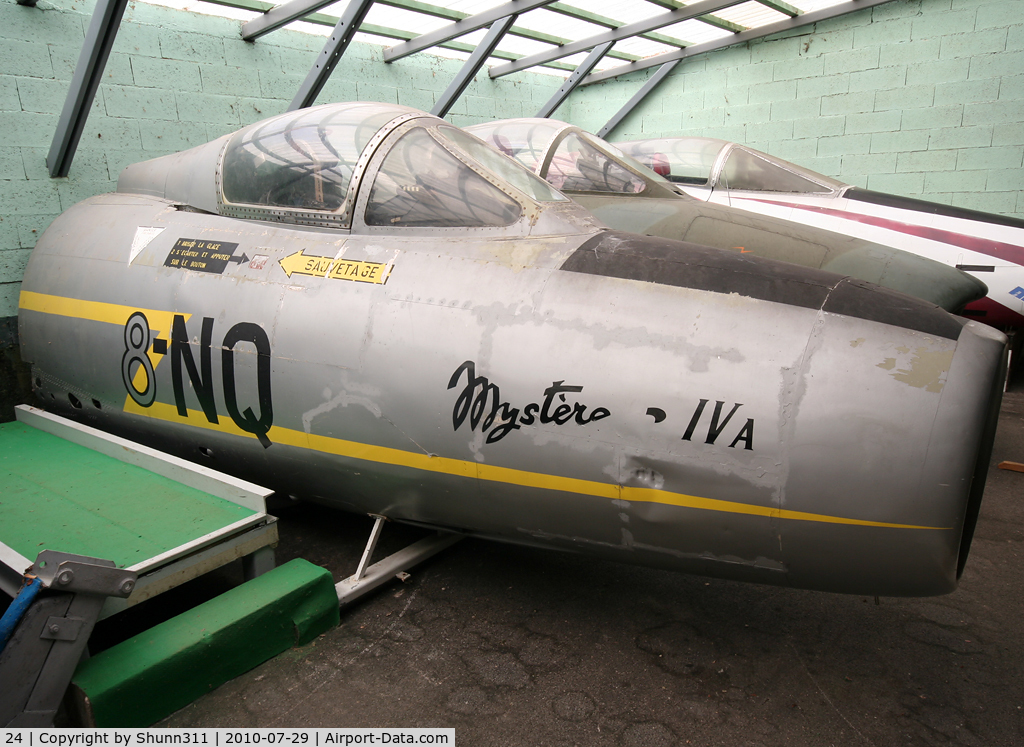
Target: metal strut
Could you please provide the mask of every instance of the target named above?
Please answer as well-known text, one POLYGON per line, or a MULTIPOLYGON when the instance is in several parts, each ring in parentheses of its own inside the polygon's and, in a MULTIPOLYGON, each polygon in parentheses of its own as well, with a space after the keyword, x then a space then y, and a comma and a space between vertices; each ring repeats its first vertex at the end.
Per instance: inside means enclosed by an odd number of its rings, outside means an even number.
POLYGON ((434 535, 426 537, 372 565, 369 562, 378 542, 386 517, 373 514, 369 515, 376 519, 356 571, 353 575, 336 584, 336 591, 340 606, 348 604, 396 577, 403 580, 408 577, 407 570, 461 540, 465 535, 452 532, 438 532, 434 535))

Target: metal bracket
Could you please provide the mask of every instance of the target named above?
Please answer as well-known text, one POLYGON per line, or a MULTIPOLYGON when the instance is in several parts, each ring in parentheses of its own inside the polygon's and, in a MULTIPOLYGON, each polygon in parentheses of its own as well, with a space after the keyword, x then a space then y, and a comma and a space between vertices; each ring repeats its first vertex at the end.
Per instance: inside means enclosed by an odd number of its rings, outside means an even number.
POLYGON ((29 572, 40 579, 45 587, 53 590, 123 598, 127 598, 135 587, 137 573, 119 568, 111 561, 48 550, 43 550, 38 556, 29 572))
POLYGON ((461 540, 465 535, 452 532, 439 532, 435 535, 427 537, 395 553, 370 566, 369 561, 376 547, 386 517, 371 514, 375 520, 374 525, 355 574, 335 585, 340 605, 346 605, 394 578, 404 581, 409 577, 407 570, 461 540))
POLYGON ((370 559, 375 549, 381 533, 384 522, 388 520, 384 516, 371 514, 375 521, 368 541, 354 575, 350 577, 355 583, 363 578, 370 559))
POLYGON ((85 622, 82 618, 74 618, 51 616, 47 620, 40 635, 42 639, 66 641, 76 641, 85 622))

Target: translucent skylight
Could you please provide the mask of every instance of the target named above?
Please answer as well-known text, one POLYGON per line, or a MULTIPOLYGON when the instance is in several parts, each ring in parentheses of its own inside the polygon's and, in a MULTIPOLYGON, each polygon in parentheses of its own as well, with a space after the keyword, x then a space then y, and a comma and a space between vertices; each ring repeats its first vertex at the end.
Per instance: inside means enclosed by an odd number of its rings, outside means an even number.
MULTIPOLYGON (((519 15, 514 25, 518 33, 505 34, 488 64, 503 65, 513 58, 540 54, 558 50, 557 42, 591 39, 619 27, 670 13, 669 5, 688 6, 698 0, 671 3, 655 0, 560 0, 556 10, 539 7, 519 15)), ((618 40, 607 55, 596 65, 595 71, 614 69, 630 61, 676 51, 682 46, 704 44, 727 39, 739 30, 754 29, 782 21, 790 17, 756 0, 739 0, 735 4, 702 19, 691 19, 651 30, 646 36, 634 36, 618 40)), ((507 4, 507 0, 379 0, 369 10, 364 21, 367 33, 358 33, 355 38, 360 41, 390 47, 422 34, 449 27, 456 19, 474 15, 507 4)), ((196 0, 139 0, 145 2, 247 21, 259 16, 259 5, 251 0, 219 0, 218 4, 196 0)), ((342 0, 316 11, 325 23, 293 22, 287 28, 328 37, 333 29, 328 24, 343 15, 349 0, 342 0)), ((840 5, 849 0, 787 0, 789 5, 805 13, 840 5)), ((450 40, 456 46, 475 46, 487 35, 487 26, 450 40)), ((420 53, 466 60, 469 53, 435 46, 420 53)), ((552 60, 556 64, 578 65, 588 56, 588 50, 552 60)), ((533 72, 565 77, 568 71, 542 66, 528 68, 533 72)))

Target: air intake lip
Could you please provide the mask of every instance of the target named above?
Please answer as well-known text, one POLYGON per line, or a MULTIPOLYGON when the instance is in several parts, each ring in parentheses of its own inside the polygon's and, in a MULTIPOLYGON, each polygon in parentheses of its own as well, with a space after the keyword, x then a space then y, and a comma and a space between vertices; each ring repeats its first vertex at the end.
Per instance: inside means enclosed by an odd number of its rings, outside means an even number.
POLYGON ((824 311, 891 325, 953 340, 958 339, 965 322, 929 302, 861 280, 826 271, 759 257, 753 257, 691 243, 608 230, 594 236, 578 248, 562 265, 560 270, 628 279, 727 294, 734 294, 771 302, 824 311))
POLYGON ((978 448, 978 452, 967 503, 959 551, 956 578, 960 579, 965 568, 977 523, 985 487, 993 449, 1002 399, 1003 385, 1006 378, 1008 363, 1008 346, 1004 350, 999 368, 992 384, 988 412, 978 448))

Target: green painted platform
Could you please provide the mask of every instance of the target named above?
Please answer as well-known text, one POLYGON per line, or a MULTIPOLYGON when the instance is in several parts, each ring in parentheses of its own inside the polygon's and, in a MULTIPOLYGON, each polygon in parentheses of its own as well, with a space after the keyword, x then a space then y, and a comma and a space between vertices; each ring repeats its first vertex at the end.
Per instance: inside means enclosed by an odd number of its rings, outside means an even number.
POLYGON ((257 512, 21 423, 0 423, 0 541, 31 561, 43 548, 112 560, 120 567, 128 568, 256 514, 257 512))

